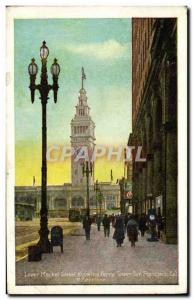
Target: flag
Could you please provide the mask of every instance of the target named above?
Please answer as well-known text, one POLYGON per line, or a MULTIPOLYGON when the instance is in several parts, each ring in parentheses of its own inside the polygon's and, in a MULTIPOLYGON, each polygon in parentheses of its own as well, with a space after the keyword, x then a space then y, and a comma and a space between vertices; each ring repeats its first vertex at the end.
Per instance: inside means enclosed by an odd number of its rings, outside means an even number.
POLYGON ((86 79, 86 75, 85 74, 83 66, 82 68, 82 79, 86 79))

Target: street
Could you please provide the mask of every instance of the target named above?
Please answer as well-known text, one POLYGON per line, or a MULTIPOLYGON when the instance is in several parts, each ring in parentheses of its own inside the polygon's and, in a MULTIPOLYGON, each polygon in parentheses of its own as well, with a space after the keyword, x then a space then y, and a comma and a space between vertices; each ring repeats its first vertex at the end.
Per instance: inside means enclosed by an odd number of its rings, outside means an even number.
POLYGON ((115 242, 112 238, 114 229, 111 228, 111 233, 109 238, 105 238, 103 232, 103 226, 100 232, 98 232, 95 225, 92 225, 91 236, 91 241, 85 241, 84 230, 80 228, 68 235, 64 237, 64 252, 60 254, 60 247, 54 247, 54 253, 50 254, 43 254, 41 262, 28 262, 26 257, 16 263, 16 284, 19 285, 76 284, 177 284, 177 246, 164 244, 163 242, 155 242, 153 243, 145 241, 148 236, 140 237, 135 248, 131 248, 127 238, 126 237, 122 247, 117 248, 115 242))

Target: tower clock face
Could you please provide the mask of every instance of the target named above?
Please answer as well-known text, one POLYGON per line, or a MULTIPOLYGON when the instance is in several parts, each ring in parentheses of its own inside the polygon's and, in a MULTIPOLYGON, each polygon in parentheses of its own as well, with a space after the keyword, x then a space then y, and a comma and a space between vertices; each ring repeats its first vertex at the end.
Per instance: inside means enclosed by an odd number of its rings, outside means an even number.
POLYGON ((80 145, 79 147, 78 145, 75 149, 73 156, 73 160, 75 160, 77 157, 78 161, 76 162, 82 163, 85 159, 86 156, 87 158, 87 150, 86 152, 84 147, 86 146, 80 145))

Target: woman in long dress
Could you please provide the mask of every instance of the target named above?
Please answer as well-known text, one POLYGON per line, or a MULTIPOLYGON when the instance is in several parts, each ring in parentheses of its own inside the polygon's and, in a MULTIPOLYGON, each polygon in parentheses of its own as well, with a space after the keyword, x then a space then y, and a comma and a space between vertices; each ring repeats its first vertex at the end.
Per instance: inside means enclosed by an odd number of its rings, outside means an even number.
POLYGON ((138 225, 134 218, 135 217, 131 215, 127 224, 127 232, 128 238, 131 243, 131 247, 135 247, 135 242, 138 241, 138 225))
POLYGON ((114 225, 115 230, 113 235, 113 239, 115 239, 117 244, 117 247, 121 247, 121 246, 123 243, 125 237, 124 230, 124 221, 122 217, 121 216, 117 216, 114 225))

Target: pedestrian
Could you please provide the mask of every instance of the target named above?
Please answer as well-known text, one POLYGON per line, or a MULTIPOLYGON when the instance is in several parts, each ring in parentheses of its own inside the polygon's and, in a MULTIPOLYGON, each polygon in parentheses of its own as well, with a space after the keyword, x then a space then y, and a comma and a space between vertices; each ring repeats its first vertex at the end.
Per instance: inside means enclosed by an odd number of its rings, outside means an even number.
POLYGON ((104 227, 104 236, 107 237, 105 236, 109 237, 110 233, 110 219, 107 215, 106 213, 105 215, 102 222, 104 227))
POLYGON ((117 244, 117 247, 121 247, 121 246, 123 243, 125 237, 124 228, 124 221, 122 216, 120 214, 118 217, 117 215, 114 226, 115 230, 113 235, 113 239, 115 239, 117 244))
POLYGON ((148 221, 151 237, 147 239, 150 242, 154 242, 158 241, 157 236, 156 228, 157 224, 157 218, 156 211, 153 207, 152 209, 149 209, 148 214, 148 221))
POLYGON ((98 230, 99 232, 100 230, 101 222, 102 220, 100 219, 102 219, 100 215, 97 215, 96 218, 96 222, 98 230))
POLYGON ((131 247, 135 247, 135 242, 138 241, 138 224, 135 219, 133 215, 131 215, 127 224, 127 232, 128 238, 131 243, 131 247))
POLYGON ((139 229, 141 233, 141 236, 144 237, 145 232, 147 229, 146 223, 147 221, 145 214, 143 213, 139 219, 139 229))
POLYGON ((163 219, 159 210, 158 213, 156 220, 157 226, 157 236, 159 240, 161 237, 161 233, 163 230, 163 219))
POLYGON ((87 213, 83 219, 83 228, 85 231, 86 240, 90 240, 90 234, 91 226, 92 222, 90 217, 87 213))

